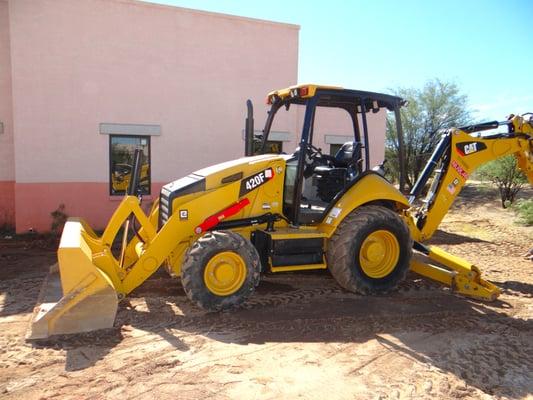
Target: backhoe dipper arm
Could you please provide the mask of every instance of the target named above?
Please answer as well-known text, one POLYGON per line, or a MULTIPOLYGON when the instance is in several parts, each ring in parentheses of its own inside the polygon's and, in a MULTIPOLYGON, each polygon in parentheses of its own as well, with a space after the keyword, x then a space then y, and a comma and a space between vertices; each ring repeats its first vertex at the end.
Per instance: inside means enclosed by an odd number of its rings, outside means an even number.
POLYGON ((415 242, 414 247, 416 254, 411 261, 411 271, 451 287, 456 293, 466 296, 489 301, 495 300, 501 291, 493 284, 481 278, 480 268, 435 246, 425 246, 421 242, 430 238, 436 230, 471 173, 482 164, 507 155, 514 154, 518 161, 518 165, 533 186, 533 120, 525 121, 523 117, 513 117, 501 124, 496 121, 447 131, 441 139, 410 195, 410 204, 415 202, 432 175, 434 178, 422 205, 418 207, 414 206, 408 210, 405 216, 415 242), (484 136, 474 133, 495 128, 501 125, 507 125, 510 132, 484 136))
POLYGON ((523 117, 513 116, 509 120, 501 123, 496 121, 457 129, 451 129, 446 132, 435 149, 429 161, 410 194, 410 201, 411 205, 418 197, 431 176, 435 176, 421 207, 411 208, 409 216, 412 234, 415 240, 420 242, 429 239, 435 232, 471 174, 481 165, 504 156, 513 154, 517 159, 518 165, 533 186, 533 120, 526 121, 523 117), (509 126, 509 132, 483 136, 476 132, 495 128, 500 125, 505 125, 509 126))

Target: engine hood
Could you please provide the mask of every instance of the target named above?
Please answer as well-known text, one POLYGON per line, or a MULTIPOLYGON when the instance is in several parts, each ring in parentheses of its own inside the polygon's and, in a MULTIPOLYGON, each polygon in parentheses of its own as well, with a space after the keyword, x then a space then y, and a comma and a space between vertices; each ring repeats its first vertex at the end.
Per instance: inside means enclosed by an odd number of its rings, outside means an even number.
POLYGON ((203 168, 175 181, 168 183, 161 189, 160 198, 160 227, 167 221, 172 212, 174 200, 186 195, 197 194, 211 190, 251 176, 275 164, 279 166, 281 160, 283 168, 286 161, 292 155, 285 155, 268 154, 249 157, 245 157, 203 168))
POLYGON ((233 181, 238 180, 255 173, 262 169, 266 168, 271 163, 281 160, 286 160, 292 156, 288 155, 265 154, 267 155, 261 155, 249 157, 245 157, 204 168, 193 173, 192 175, 205 178, 206 182, 206 190, 208 190, 233 181))

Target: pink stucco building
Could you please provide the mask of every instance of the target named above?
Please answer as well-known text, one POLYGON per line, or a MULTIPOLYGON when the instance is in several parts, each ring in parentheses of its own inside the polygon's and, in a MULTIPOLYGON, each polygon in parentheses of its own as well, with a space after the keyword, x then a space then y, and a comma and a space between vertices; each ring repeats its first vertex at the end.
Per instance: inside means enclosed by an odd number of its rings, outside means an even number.
MULTIPOLYGON (((126 0, 0 0, 0 224, 15 225, 17 232, 50 230, 50 213, 64 203, 66 214, 84 216, 96 228, 103 227, 120 199, 113 188, 111 175, 116 167, 111 153, 132 140, 139 140, 150 154, 150 196, 155 198, 163 184, 204 166, 243 156, 243 132, 246 98, 254 101, 256 130, 262 128, 266 110, 264 100, 267 92, 294 84, 298 81, 298 52, 299 26, 126 0)), ((318 145, 329 151, 346 140, 348 120, 326 112, 318 129, 318 145)), ((293 150, 300 130, 301 117, 295 112, 279 119, 275 124, 273 137, 287 153, 293 150)), ((379 162, 383 158, 384 116, 379 113, 369 118, 374 131, 371 163, 379 162)))

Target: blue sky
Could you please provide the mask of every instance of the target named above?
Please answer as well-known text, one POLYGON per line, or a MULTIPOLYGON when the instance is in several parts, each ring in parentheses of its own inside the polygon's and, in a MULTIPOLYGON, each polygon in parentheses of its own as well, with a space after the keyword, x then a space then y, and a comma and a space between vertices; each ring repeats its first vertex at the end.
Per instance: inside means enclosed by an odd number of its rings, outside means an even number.
POLYGON ((300 25, 299 83, 311 82, 335 84, 349 88, 382 91, 396 87, 420 87, 429 79, 436 78, 456 82, 467 96, 476 119, 503 119, 506 114, 533 111, 533 0, 504 0, 388 1, 379 0, 365 1, 334 0, 322 1, 279 0, 261 1, 202 0, 152 0, 152 2, 296 24, 300 25))

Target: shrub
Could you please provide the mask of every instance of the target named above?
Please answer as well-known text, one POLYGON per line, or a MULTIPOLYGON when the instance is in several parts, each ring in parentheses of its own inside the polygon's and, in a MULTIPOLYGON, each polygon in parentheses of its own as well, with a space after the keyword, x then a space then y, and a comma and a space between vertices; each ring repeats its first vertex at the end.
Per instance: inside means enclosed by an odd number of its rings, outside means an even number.
POLYGON ((521 199, 516 203, 515 208, 519 217, 519 222, 524 225, 529 226, 533 225, 533 199, 521 199))
POLYGON ((502 207, 506 208, 514 203, 516 196, 522 188, 526 182, 526 176, 519 170, 515 156, 510 155, 510 156, 503 157, 486 164, 479 168, 477 175, 483 179, 489 180, 495 184, 499 190, 502 207))
POLYGON ((50 214, 52 218, 51 231, 53 234, 60 235, 62 231, 63 227, 66 222, 68 218, 68 215, 64 212, 65 210, 65 206, 64 204, 60 204, 57 209, 52 212, 50 214))

